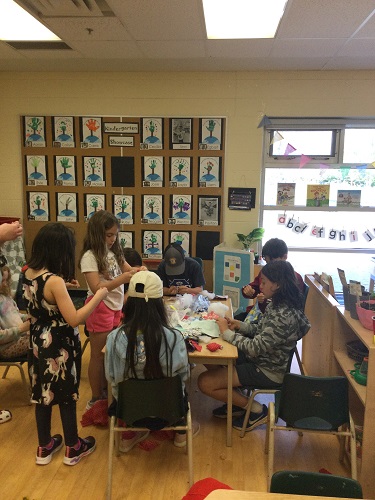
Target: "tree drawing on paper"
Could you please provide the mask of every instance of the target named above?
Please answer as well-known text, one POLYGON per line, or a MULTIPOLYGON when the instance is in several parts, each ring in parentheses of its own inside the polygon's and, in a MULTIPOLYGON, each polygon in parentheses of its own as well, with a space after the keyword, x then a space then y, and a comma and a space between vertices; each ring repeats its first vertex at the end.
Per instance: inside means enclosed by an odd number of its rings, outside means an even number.
POLYGON ((61 203, 64 203, 65 207, 65 209, 63 209, 59 215, 67 217, 75 216, 75 212, 73 210, 69 209, 69 205, 73 202, 73 198, 69 195, 65 197, 65 201, 63 196, 61 199, 61 203))
POLYGON ((214 213, 217 207, 217 203, 216 202, 212 200, 207 200, 209 201, 203 201, 201 205, 201 207, 206 216, 210 218, 214 213))
POLYGON ((146 207, 150 210, 149 212, 145 214, 145 217, 149 219, 159 219, 160 217, 158 213, 154 211, 155 206, 157 201, 156 198, 152 197, 149 197, 146 201, 145 203, 146 207))
POLYGON ((174 215, 175 218, 179 218, 180 219, 185 218, 189 216, 188 212, 190 208, 190 203, 186 201, 182 198, 180 198, 172 204, 173 208, 173 209, 177 211, 174 215))
POLYGON ((89 158, 86 163, 86 166, 90 168, 92 173, 88 175, 86 179, 88 181, 94 182, 97 181, 101 181, 102 179, 100 175, 95 172, 98 168, 99 170, 101 166, 101 161, 97 158, 89 158))
POLYGON ((153 254, 161 253, 160 252, 158 238, 154 233, 152 233, 148 235, 148 236, 145 243, 145 247, 146 253, 153 254))
POLYGON ((144 128, 145 132, 150 134, 144 140, 144 142, 156 144, 161 142, 158 136, 158 125, 156 121, 151 120, 146 124, 145 124, 144 128))
POLYGON ((40 172, 38 172, 38 168, 40 164, 42 159, 40 157, 34 156, 30 158, 30 162, 29 163, 30 165, 34 170, 29 176, 30 179, 34 179, 45 180, 45 176, 40 172))
POLYGON ((90 131, 90 135, 86 137, 85 141, 93 143, 99 141, 99 137, 93 134, 100 128, 100 124, 97 119, 91 118, 87 120, 86 119, 85 125, 88 129, 90 131))
POLYGON ((63 170, 63 174, 62 172, 58 177, 59 180, 72 180, 73 178, 73 176, 69 173, 66 171, 69 169, 73 166, 70 159, 66 157, 63 157, 59 159, 60 165, 63 170))
POLYGON ((131 217, 130 213, 125 211, 130 204, 129 200, 127 198, 123 197, 124 198, 118 198, 116 201, 116 208, 121 211, 116 213, 116 216, 121 219, 126 219, 131 217))
POLYGON ((104 209, 104 205, 102 197, 99 195, 92 195, 94 196, 89 196, 87 199, 87 207, 88 217, 90 218, 94 213, 103 209, 104 209))
POLYGON ((220 142, 219 138, 214 135, 214 132, 217 125, 217 121, 213 119, 209 119, 205 124, 205 129, 209 132, 209 136, 205 137, 202 142, 210 144, 220 143, 220 142))
POLYGON ((38 216, 43 216, 47 215, 47 213, 45 209, 46 205, 46 199, 38 194, 31 201, 31 208, 34 207, 32 206, 37 207, 32 210, 31 215, 38 216))
POLYGON ((212 174, 211 173, 214 167, 214 163, 210 160, 207 160, 206 164, 204 166, 203 164, 203 169, 207 171, 207 173, 203 175, 202 174, 201 180, 204 181, 212 181, 216 180, 216 176, 212 174))
POLYGON ((39 117, 31 117, 31 120, 28 121, 28 127, 32 130, 32 134, 28 135, 27 139, 30 141, 40 141, 44 140, 44 137, 40 134, 41 130, 40 127, 42 124, 42 122, 39 117))
POLYGON ((60 142, 69 143, 74 143, 73 136, 73 117, 55 117, 55 133, 56 137, 55 140, 60 142))
POLYGON ((151 170, 151 174, 148 174, 146 178, 152 181, 161 180, 161 178, 159 174, 155 173, 155 170, 157 167, 156 159, 152 159, 149 165, 148 166, 151 170))
POLYGON ((187 161, 184 159, 180 159, 178 160, 173 162, 172 166, 178 172, 177 174, 173 176, 172 181, 181 182, 188 181, 188 177, 184 174, 184 171, 186 171, 188 166, 187 161))

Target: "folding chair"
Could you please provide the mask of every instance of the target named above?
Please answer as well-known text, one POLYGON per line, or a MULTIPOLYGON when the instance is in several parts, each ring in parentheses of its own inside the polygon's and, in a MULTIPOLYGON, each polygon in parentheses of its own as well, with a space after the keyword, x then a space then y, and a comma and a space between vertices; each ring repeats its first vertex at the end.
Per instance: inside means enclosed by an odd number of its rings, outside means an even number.
POLYGON ((107 500, 111 500, 112 490, 113 452, 115 447, 117 456, 119 454, 119 433, 128 430, 136 431, 155 430, 178 430, 187 432, 187 444, 189 479, 189 487, 193 486, 192 427, 192 422, 189 404, 185 402, 181 378, 177 376, 151 380, 129 379, 122 382, 118 385, 118 398, 115 416, 111 416, 110 422, 107 500), (118 419, 121 419, 125 426, 118 425, 118 419))
POLYGON ((24 390, 26 394, 27 400, 29 405, 31 405, 30 396, 30 384, 27 380, 23 368, 23 364, 28 362, 28 356, 26 353, 25 355, 13 358, 6 358, 0 359, 0 366, 6 367, 2 376, 2 379, 5 379, 8 373, 10 367, 14 366, 14 367, 18 368, 20 373, 24 390))
MULTIPOLYGON (((246 432, 246 426, 249 419, 252 405, 254 399, 257 394, 275 394, 281 390, 282 384, 275 384, 275 388, 269 389, 256 388, 246 387, 251 393, 249 397, 247 408, 242 428, 240 432, 240 437, 243 438, 246 432)), ((289 358, 286 373, 290 372, 292 362, 295 351, 295 347, 290 351, 289 358)), ((255 425, 253 429, 256 427, 255 425)))
POLYGON ((340 449, 339 460, 343 462, 345 451, 345 438, 350 440, 351 475, 353 479, 357 479, 357 463, 355 430, 354 423, 349 411, 348 381, 346 377, 341 376, 331 377, 315 377, 303 376, 289 373, 285 375, 283 384, 280 392, 276 394, 276 401, 269 404, 266 444, 266 453, 268 453, 268 485, 270 486, 274 465, 274 443, 276 431, 290 431, 319 433, 339 436, 340 442, 340 449), (278 419, 284 420, 285 425, 277 425, 278 419))
POLYGON ((340 476, 315 472, 283 470, 274 473, 271 479, 270 492, 275 493, 283 493, 287 494, 332 497, 363 499, 362 487, 357 480, 340 476))

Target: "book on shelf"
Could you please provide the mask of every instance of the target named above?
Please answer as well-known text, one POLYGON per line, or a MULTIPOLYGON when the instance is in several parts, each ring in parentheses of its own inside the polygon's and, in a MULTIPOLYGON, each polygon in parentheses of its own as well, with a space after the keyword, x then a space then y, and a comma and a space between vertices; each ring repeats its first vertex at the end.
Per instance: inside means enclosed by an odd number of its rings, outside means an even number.
POLYGON ((306 206, 311 207, 321 207, 329 205, 329 201, 330 185, 328 184, 307 184, 307 191, 306 206))
POLYGON ((285 206, 294 206, 295 202, 295 183, 278 183, 277 186, 277 200, 276 204, 278 205, 285 206))
POLYGON ((337 193, 337 206, 354 207, 360 207, 361 195, 361 190, 353 190, 349 189, 347 190, 338 190, 337 193))

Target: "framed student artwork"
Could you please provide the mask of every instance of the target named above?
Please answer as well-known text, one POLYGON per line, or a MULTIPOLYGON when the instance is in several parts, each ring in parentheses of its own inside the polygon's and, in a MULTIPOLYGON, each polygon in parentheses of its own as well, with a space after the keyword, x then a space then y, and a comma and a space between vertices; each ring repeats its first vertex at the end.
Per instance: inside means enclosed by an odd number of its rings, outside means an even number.
POLYGON ((48 180, 47 157, 39 155, 27 155, 25 159, 26 161, 26 173, 27 185, 32 186, 37 186, 44 185, 44 186, 48 184, 48 180))
POLYGON ((163 224, 163 195, 142 195, 142 215, 141 224, 163 224))
POLYGON ((163 250, 164 246, 163 245, 163 231, 155 231, 144 230, 142 233, 142 259, 158 259, 162 260, 163 250))
POLYGON ((74 120, 72 116, 68 117, 53 117, 53 147, 62 147, 71 148, 75 147, 74 132, 74 120))
POLYGON ((191 165, 192 157, 170 157, 170 187, 191 187, 191 165))
POLYGON ((48 192, 27 192, 28 202, 28 220, 37 221, 50 221, 49 202, 49 196, 48 192))
POLYGON ((173 230, 169 231, 169 243, 173 243, 180 244, 183 249, 185 254, 189 256, 190 254, 191 256, 191 232, 189 231, 171 231, 173 230))
POLYGON ((102 148, 102 119, 99 117, 81 117, 81 148, 102 148))
POLYGON ((84 197, 85 221, 87 221, 95 212, 106 209, 105 199, 105 195, 101 194, 85 194, 84 197))
POLYGON ((218 196, 214 196, 210 197, 206 196, 198 196, 198 226, 218 226, 220 222, 220 208, 221 198, 218 196))
POLYGON ((118 234, 118 240, 121 247, 122 248, 133 248, 134 246, 134 231, 119 231, 118 234))
POLYGON ((77 186, 76 169, 76 160, 75 156, 54 156, 55 172, 55 185, 64 186, 77 186))
POLYGON ((141 149, 163 149, 163 118, 142 118, 142 138, 141 149))
POLYGON ((221 183, 221 157, 199 157, 199 187, 220 187, 221 183))
POLYGON ((45 117, 41 116, 24 116, 24 142, 26 147, 46 147, 45 130, 45 117))
POLYGON ((143 174, 143 179, 142 183, 143 187, 162 187, 164 183, 164 158, 161 156, 145 156, 142 158, 143 174))
POLYGON ((84 186, 90 186, 94 187, 101 186, 105 186, 104 157, 100 156, 83 156, 83 182, 84 186))
POLYGON ((168 224, 191 224, 192 212, 192 195, 172 195, 170 199, 171 201, 171 216, 168 220, 168 224))
POLYGON ((133 224, 134 222, 133 199, 133 195, 113 195, 113 212, 120 224, 133 224))
POLYGON ((220 150, 222 147, 222 118, 200 118, 200 134, 199 149, 206 150, 220 150))
POLYGON ((192 149, 192 118, 172 118, 170 121, 170 149, 192 149))
POLYGON ((68 192, 61 193, 57 192, 56 195, 56 203, 57 221, 62 222, 77 222, 78 218, 77 194, 68 192))

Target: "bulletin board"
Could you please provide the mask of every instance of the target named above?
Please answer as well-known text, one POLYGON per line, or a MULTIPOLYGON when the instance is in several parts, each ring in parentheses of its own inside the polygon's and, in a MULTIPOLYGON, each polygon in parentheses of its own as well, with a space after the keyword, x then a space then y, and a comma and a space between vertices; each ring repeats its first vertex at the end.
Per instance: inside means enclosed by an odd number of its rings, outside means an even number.
POLYGON ((26 257, 30 255, 32 241, 41 227, 48 222, 61 222, 74 229, 77 240, 77 261, 81 250, 88 220, 95 211, 105 209, 115 214, 120 224, 120 242, 123 247, 133 247, 142 255, 145 262, 161 260, 163 249, 171 242, 179 242, 188 255, 202 257, 208 288, 212 288, 211 276, 212 272, 213 250, 222 240, 226 118, 220 117, 173 117, 37 116, 21 116, 21 144, 24 196, 24 218, 26 257))

